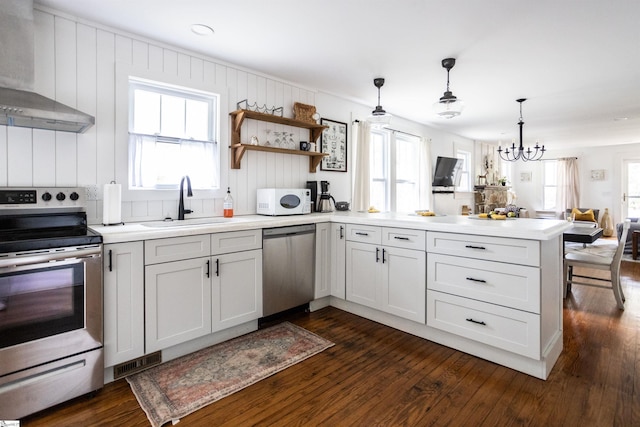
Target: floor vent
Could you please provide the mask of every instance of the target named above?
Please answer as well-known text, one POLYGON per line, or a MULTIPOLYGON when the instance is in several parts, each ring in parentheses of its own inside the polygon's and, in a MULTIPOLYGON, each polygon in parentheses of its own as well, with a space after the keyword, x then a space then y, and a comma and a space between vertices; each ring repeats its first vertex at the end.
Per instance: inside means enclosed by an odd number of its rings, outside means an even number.
POLYGON ((161 352, 159 351, 154 353, 114 366, 114 380, 129 375, 139 372, 143 370, 159 364, 162 362, 161 352))

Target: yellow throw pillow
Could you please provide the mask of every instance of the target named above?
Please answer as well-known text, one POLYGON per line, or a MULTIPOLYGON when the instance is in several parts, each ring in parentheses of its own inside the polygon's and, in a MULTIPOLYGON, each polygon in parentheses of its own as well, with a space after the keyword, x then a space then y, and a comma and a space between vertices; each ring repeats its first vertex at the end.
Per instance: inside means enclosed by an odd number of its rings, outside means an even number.
POLYGON ((587 211, 583 212, 576 208, 573 208, 571 213, 575 216, 574 220, 577 221, 585 221, 596 222, 594 215, 594 213, 592 209, 588 209, 587 211))

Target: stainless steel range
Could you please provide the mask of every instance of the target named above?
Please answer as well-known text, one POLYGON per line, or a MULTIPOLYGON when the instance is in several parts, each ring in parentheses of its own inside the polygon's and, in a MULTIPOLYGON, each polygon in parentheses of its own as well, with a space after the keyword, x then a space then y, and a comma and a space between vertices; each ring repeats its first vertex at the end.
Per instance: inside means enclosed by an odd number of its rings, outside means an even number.
POLYGON ((103 386, 102 293, 102 237, 87 226, 84 192, 77 188, 6 188, 0 188, 0 419, 17 419, 77 396, 97 390, 103 386))

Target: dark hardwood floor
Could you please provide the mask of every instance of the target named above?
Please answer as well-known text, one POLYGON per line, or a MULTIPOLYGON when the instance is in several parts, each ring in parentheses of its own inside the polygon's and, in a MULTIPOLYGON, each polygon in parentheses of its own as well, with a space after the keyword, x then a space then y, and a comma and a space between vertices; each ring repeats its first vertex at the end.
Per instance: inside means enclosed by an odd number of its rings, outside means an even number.
MULTIPOLYGON (((183 418, 179 426, 317 425, 336 426, 412 426, 435 425, 499 426, 510 425, 545 426, 639 426, 640 419, 640 263, 623 262, 623 286, 627 299, 625 311, 617 310, 612 291, 576 285, 564 304, 564 349, 548 380, 544 381, 393 329, 333 308, 292 316, 291 321, 334 342, 335 346, 311 358, 183 418)), ((107 385, 94 397, 82 397, 21 420, 23 426, 150 426, 145 414, 140 408, 126 381, 121 380, 107 385)))

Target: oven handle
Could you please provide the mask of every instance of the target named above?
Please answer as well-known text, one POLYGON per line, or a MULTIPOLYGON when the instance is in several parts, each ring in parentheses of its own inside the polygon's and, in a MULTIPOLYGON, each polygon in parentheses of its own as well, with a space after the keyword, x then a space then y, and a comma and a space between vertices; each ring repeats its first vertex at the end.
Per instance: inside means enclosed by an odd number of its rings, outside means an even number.
POLYGON ((19 257, 4 259, 0 259, 0 268, 3 268, 45 263, 50 261, 54 261, 78 258, 87 258, 101 255, 101 247, 91 247, 71 251, 51 252, 36 254, 29 256, 19 257))

